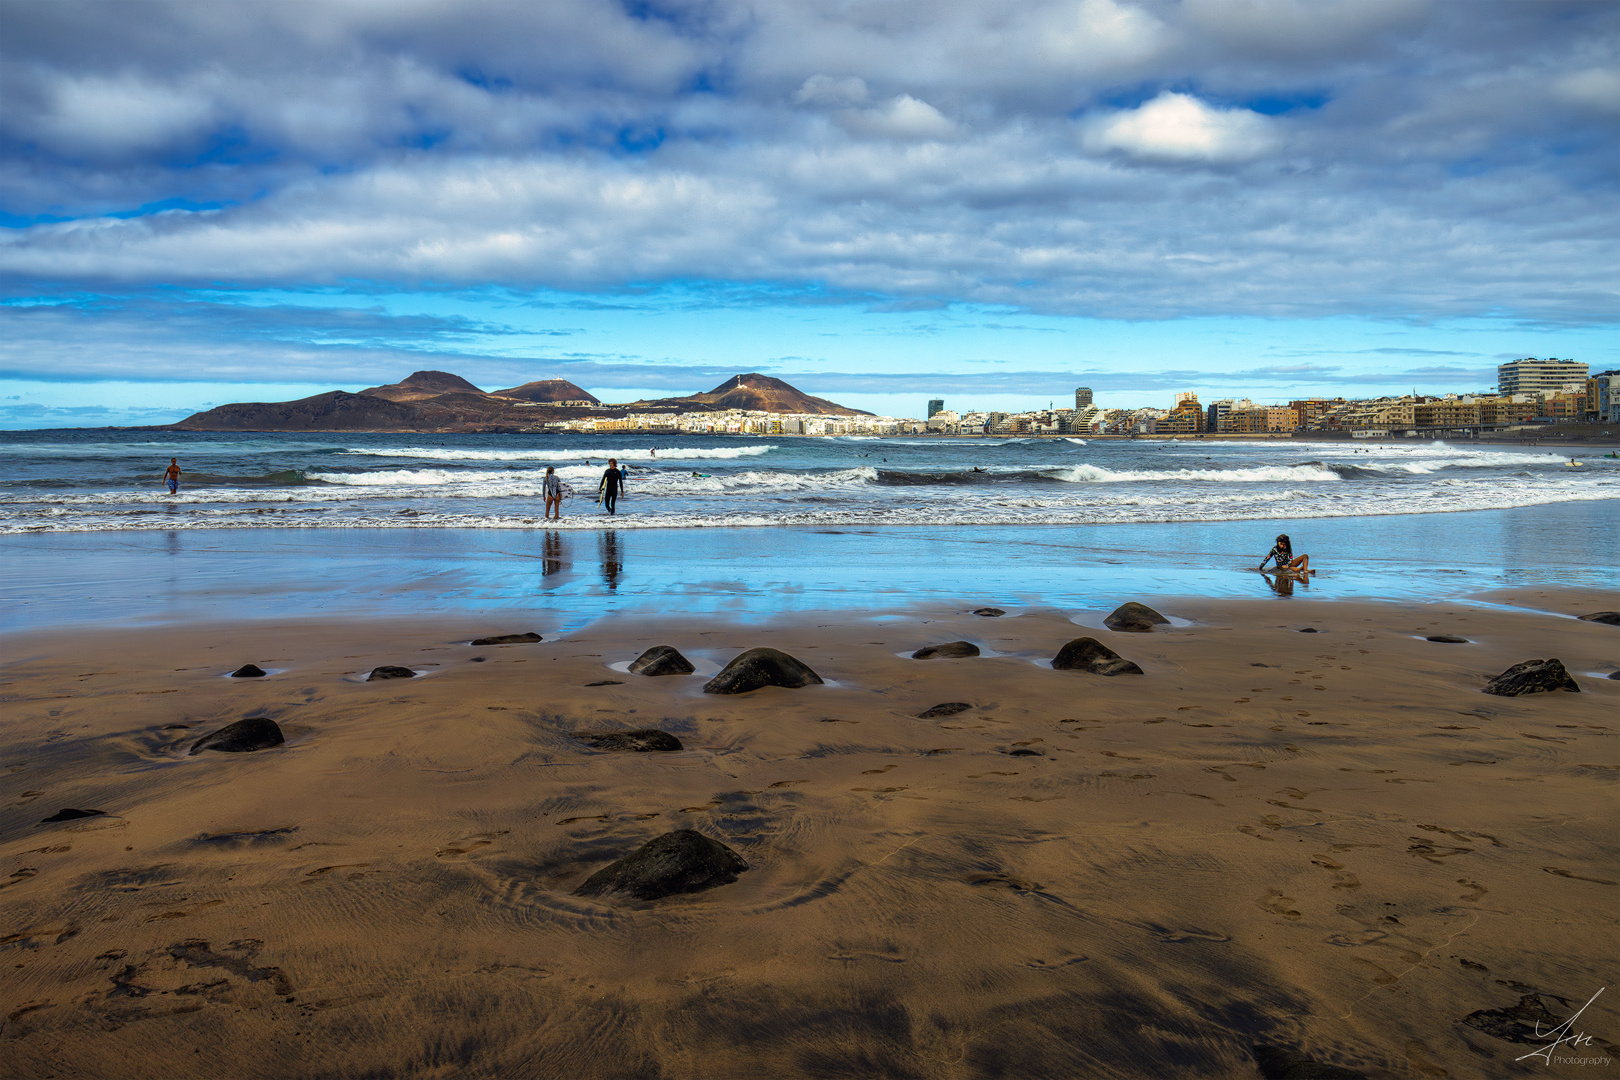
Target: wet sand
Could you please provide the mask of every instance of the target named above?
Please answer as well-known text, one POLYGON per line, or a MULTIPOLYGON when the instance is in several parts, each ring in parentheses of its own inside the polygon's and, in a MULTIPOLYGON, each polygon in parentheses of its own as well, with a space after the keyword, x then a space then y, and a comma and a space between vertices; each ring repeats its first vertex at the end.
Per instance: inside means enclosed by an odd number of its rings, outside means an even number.
MULTIPOLYGON (((1617 592, 1525 590, 1481 604, 1099 598, 1098 606, 1143 599, 1181 621, 1151 634, 1116 634, 1052 610, 1014 608, 997 620, 942 607, 756 621, 615 615, 561 635, 528 620, 340 621, 14 634, 5 637, 0 738, 0 1075, 32 1077, 550 1076, 589 1077, 1260 1077, 1256 1045, 1375 1076, 1520 1076, 1536 1043, 1511 1042, 1463 1018, 1536 1000, 1560 1021, 1615 978, 1620 876, 1613 831, 1620 748, 1620 629, 1566 617, 1620 606, 1617 592), (585 877, 655 836, 684 827, 727 843, 751 865, 733 885, 647 903, 572 897, 585 877), (814 666, 828 686, 703 696, 703 679, 743 648, 778 647, 814 666), (1479 687, 1513 662, 1561 657, 1583 691, 1498 699, 1479 687), (250 754, 185 753, 199 735, 250 715, 276 719, 287 744, 250 754), (1095 636, 1146 671, 1112 679, 1040 665, 1076 636, 1095 636), (675 753, 596 752, 571 733, 645 727, 672 732, 686 747, 675 753), (699 663, 695 676, 641 678, 612 668, 666 642, 699 663), (981 646, 980 658, 912 661, 911 650, 963 638, 981 646), (472 636, 530 630, 540 644, 470 648, 472 636), (363 675, 383 663, 412 667, 421 678, 367 683, 363 675), (247 661, 272 671, 264 680, 222 677, 247 661), (930 720, 916 715, 945 701, 973 708, 930 720), (38 824, 68 806, 106 815, 38 824)), ((1586 1009, 1578 1029, 1620 1042, 1616 988, 1586 1009)), ((1560 1055, 1614 1054, 1593 1043, 1560 1055)))

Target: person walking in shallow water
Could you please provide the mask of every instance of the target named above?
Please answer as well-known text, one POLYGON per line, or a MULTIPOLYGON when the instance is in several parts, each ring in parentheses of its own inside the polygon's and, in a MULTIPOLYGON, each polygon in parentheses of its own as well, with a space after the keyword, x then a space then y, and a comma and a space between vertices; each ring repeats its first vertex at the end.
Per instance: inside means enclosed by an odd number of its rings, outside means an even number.
POLYGON ((616 503, 624 487, 624 473, 618 466, 615 458, 609 458, 608 467, 604 472, 599 489, 601 500, 610 516, 616 514, 616 503))
POLYGON ((1275 559, 1275 568, 1278 572, 1310 575, 1308 555, 1293 556, 1290 539, 1287 534, 1279 534, 1276 543, 1257 569, 1264 569, 1267 562, 1275 559))
POLYGON ((548 466, 543 481, 543 492, 545 507, 545 518, 550 519, 554 517, 560 521, 560 508, 563 496, 562 487, 560 479, 556 474, 554 466, 548 466))
POLYGON ((164 478, 170 495, 177 494, 179 479, 183 472, 177 464, 177 458, 171 458, 171 463, 165 471, 164 478))

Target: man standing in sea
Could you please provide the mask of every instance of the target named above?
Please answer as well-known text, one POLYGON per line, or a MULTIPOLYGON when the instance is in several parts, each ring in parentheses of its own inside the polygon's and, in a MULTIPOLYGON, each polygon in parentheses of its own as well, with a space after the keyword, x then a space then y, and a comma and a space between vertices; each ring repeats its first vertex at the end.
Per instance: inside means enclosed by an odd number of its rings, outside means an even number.
POLYGON ((177 463, 177 458, 171 458, 171 463, 165 471, 164 478, 170 494, 177 494, 179 478, 183 473, 177 463))
POLYGON ((624 486, 624 473, 618 466, 615 458, 610 458, 599 488, 602 502, 610 516, 616 514, 616 502, 624 486))

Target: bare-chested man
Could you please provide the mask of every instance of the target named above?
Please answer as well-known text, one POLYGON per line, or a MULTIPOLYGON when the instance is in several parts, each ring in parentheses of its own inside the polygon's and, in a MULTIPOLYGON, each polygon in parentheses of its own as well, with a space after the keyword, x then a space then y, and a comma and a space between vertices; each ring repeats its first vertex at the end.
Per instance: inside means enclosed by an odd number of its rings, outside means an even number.
POLYGON ((177 464, 177 458, 171 458, 171 463, 165 471, 164 478, 170 494, 177 494, 179 479, 183 472, 177 464))

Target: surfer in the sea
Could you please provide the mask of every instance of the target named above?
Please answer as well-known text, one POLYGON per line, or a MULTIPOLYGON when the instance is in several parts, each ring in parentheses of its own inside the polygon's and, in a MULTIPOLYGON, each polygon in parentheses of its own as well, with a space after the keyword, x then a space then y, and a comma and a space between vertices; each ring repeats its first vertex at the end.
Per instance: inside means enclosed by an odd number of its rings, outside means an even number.
POLYGON ((1297 557, 1293 555, 1290 538, 1287 534, 1279 534, 1275 545, 1256 569, 1264 570, 1267 562, 1275 560, 1275 568, 1278 572, 1308 575, 1312 572, 1309 567, 1308 554, 1303 554, 1297 557))

